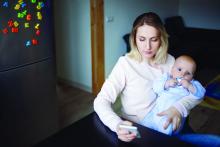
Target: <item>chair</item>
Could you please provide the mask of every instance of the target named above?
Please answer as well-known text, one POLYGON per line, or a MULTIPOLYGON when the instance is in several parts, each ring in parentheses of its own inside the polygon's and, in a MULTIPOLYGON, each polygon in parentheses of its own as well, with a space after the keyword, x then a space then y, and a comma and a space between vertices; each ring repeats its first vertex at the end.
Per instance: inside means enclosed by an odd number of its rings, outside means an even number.
POLYGON ((124 42, 125 40, 127 51, 127 53, 130 52, 131 48, 130 49, 129 38, 130 34, 128 33, 129 34, 125 34, 123 37, 124 42))

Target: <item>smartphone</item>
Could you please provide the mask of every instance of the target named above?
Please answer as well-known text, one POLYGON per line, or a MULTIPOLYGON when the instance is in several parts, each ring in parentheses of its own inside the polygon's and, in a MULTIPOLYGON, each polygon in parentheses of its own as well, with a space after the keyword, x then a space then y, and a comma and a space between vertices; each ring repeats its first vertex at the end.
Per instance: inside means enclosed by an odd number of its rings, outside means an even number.
POLYGON ((119 128, 128 130, 128 131, 133 133, 133 131, 136 135, 136 138, 141 138, 140 134, 136 126, 132 126, 126 125, 121 124, 120 126, 119 124, 119 128))

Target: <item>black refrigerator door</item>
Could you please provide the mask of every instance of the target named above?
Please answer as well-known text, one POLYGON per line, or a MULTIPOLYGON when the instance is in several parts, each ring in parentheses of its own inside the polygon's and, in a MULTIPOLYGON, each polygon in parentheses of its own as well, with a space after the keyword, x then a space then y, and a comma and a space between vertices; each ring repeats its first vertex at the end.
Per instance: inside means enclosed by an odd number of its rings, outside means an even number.
POLYGON ((0 89, 1 93, 0 112, 0 131, 1 137, 0 146, 15 147, 28 147, 32 145, 57 131, 58 127, 58 107, 56 95, 55 76, 54 63, 52 59, 50 59, 38 63, 8 71, 0 72, 0 89))
POLYGON ((53 48, 53 28, 52 9, 52 5, 51 0, 43 0, 40 4, 38 0, 21 1, 21 3, 17 0, 9 0, 5 1, 1 1, 0 4, 0 71, 3 71, 23 66, 28 64, 37 62, 47 58, 53 56, 54 53, 53 48))

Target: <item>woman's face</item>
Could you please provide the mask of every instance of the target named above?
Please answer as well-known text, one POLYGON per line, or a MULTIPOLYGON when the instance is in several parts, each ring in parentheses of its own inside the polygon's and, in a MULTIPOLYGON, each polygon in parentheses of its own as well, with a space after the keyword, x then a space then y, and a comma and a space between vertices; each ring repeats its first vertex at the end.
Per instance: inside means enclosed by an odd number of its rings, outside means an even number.
POLYGON ((136 41, 137 47, 139 51, 143 58, 148 59, 152 59, 154 57, 158 50, 160 46, 161 41, 160 39, 160 35, 157 29, 151 26, 144 24, 146 25, 140 26, 137 30, 136 37, 136 41))

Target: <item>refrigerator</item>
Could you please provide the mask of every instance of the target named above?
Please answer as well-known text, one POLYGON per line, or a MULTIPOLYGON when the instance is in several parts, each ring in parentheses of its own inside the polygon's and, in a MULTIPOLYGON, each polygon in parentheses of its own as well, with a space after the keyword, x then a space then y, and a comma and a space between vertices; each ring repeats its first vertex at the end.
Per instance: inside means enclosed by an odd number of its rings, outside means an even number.
POLYGON ((32 146, 40 141, 56 132, 58 129, 58 104, 56 94, 55 51, 54 44, 54 40, 52 0, 0 0, 0 79, 0 141, 0 146, 11 147, 27 147, 32 146))

